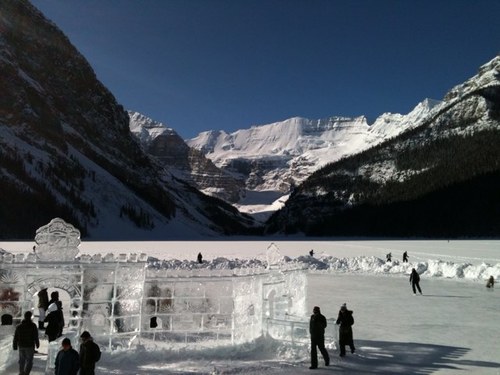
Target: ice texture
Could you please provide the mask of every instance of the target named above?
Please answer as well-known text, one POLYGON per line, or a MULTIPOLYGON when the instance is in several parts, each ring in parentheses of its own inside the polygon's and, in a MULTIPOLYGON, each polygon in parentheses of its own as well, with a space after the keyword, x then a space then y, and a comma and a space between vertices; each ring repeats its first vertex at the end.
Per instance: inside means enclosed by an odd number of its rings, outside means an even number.
POLYGON ((70 224, 59 218, 51 219, 51 222, 46 225, 41 227, 36 231, 35 240, 37 244, 36 251, 38 258, 42 261, 73 261, 79 252, 78 247, 80 243, 80 231, 70 224))

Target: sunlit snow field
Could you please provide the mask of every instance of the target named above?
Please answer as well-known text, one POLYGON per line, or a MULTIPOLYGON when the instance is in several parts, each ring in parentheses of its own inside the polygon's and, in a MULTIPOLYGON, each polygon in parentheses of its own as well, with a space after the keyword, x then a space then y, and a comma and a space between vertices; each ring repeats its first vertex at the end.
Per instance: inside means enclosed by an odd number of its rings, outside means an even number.
MULTIPOLYGON (((500 374, 500 283, 495 291, 485 288, 486 278, 492 275, 500 282, 500 241, 444 241, 274 241, 285 262, 298 262, 309 268, 308 306, 319 305, 328 319, 336 317, 340 305, 345 302, 355 313, 354 337, 357 353, 340 360, 336 351, 330 349, 331 365, 325 368, 321 359, 314 373, 327 374, 500 374), (407 278, 412 266, 421 271, 423 296, 414 296, 407 278), (410 264, 406 265, 401 262, 402 251, 408 251, 410 264), (385 263, 385 256, 390 251, 393 256, 393 263, 385 263), (312 248, 315 253, 314 258, 307 255, 312 248)), ((105 353, 97 368, 97 374, 297 374, 313 373, 308 369, 310 360, 307 347, 292 348, 263 338, 255 343, 237 347, 217 348, 189 352, 164 350, 159 352, 105 353)), ((232 241, 202 242, 84 242, 79 246, 82 254, 109 253, 144 253, 167 262, 157 264, 166 267, 177 266, 196 268, 196 255, 201 252, 208 266, 244 267, 265 265, 267 249, 271 241, 236 242, 232 241)), ((0 242, 0 248, 14 253, 31 251, 34 242, 0 242)), ((33 375, 44 374, 44 357, 36 357, 33 375)), ((12 366, 9 373, 16 374, 16 366, 12 366)))

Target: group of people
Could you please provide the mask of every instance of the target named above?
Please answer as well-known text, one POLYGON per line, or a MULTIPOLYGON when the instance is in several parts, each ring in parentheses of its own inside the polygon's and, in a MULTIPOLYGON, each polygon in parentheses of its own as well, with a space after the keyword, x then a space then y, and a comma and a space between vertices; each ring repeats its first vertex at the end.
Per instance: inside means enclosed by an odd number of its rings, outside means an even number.
POLYGON ((80 351, 78 352, 72 348, 71 341, 68 337, 62 340, 62 348, 57 354, 55 362, 55 375, 75 375, 79 373, 81 375, 95 375, 95 364, 100 360, 101 354, 100 347, 96 344, 88 331, 84 331, 80 337, 81 340, 80 351))
MULTIPOLYGON (((38 349, 40 345, 39 335, 38 330, 44 330, 49 342, 54 341, 61 337, 64 326, 64 318, 62 310, 62 305, 57 291, 52 292, 49 301, 47 288, 43 288, 38 293, 38 301, 39 315, 38 326, 32 322, 33 313, 30 311, 25 312, 23 321, 16 327, 13 340, 13 349, 19 351, 19 375, 29 375, 33 365, 33 360, 36 349, 38 349)), ((79 353, 73 349, 69 338, 64 338, 61 343, 62 349, 58 352, 55 362, 55 375, 94 375, 95 364, 100 358, 101 354, 99 346, 94 342, 89 332, 85 331, 80 335, 81 343, 79 353)))
POLYGON ((50 301, 48 298, 47 288, 43 288, 38 292, 39 324, 39 330, 45 330, 49 342, 53 341, 62 336, 62 332, 65 324, 63 312, 62 303, 59 299, 59 294, 57 291, 53 291, 50 296, 50 301), (45 327, 45 322, 48 325, 45 327))
MULTIPOLYGON (((330 360, 329 354, 325 347, 325 330, 327 326, 327 321, 324 315, 321 314, 320 307, 316 306, 313 309, 313 314, 311 315, 309 328, 311 340, 311 364, 310 369, 314 369, 318 368, 317 350, 318 348, 325 362, 325 366, 329 366, 330 360)), ((354 324, 353 311, 347 309, 346 302, 340 308, 336 322, 339 327, 339 337, 340 357, 344 357, 346 354, 346 346, 349 346, 351 353, 355 353, 355 348, 353 340, 353 336, 352 325, 354 324)))
MULTIPOLYGON (((93 340, 89 332, 85 331, 80 336, 81 340, 80 353, 73 349, 69 338, 64 338, 61 343, 62 347, 56 356, 55 365, 55 375, 78 375, 95 375, 95 363, 100 360, 101 355, 100 348, 93 340)), ((16 327, 13 340, 13 349, 19 351, 19 375, 29 375, 32 369, 35 350, 39 348, 40 344, 38 332, 38 327, 32 321, 32 315, 31 311, 25 312, 23 321, 16 327)))
MULTIPOLYGON (((407 263, 408 261, 408 257, 409 257, 407 252, 406 250, 403 254, 402 259, 403 263, 407 263)), ((391 262, 392 260, 392 253, 388 253, 387 255, 386 253, 386 262, 391 262)))

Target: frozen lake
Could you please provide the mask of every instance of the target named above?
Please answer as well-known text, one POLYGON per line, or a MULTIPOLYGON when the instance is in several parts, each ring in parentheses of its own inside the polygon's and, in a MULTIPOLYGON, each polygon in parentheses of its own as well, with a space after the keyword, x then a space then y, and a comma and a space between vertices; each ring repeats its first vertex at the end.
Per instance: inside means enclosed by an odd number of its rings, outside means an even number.
MULTIPOLYGON (((432 268, 437 260, 456 268, 464 264, 474 265, 473 270, 484 269, 488 272, 500 272, 500 241, 475 241, 274 241, 283 256, 307 258, 309 250, 314 249, 316 258, 331 261, 332 257, 349 259, 359 257, 385 258, 385 254, 392 252, 396 264, 387 270, 400 270, 395 273, 384 273, 384 267, 378 267, 376 272, 369 272, 374 263, 369 263, 364 272, 349 272, 349 268, 338 271, 332 268, 326 271, 309 271, 308 294, 308 306, 318 305, 327 318, 335 318, 342 302, 354 311, 355 324, 353 328, 357 354, 341 360, 336 351, 330 349, 331 365, 326 369, 320 359, 317 374, 435 374, 442 375, 462 373, 500 375, 500 298, 499 291, 485 288, 483 277, 464 279, 443 275, 432 268), (403 251, 407 251, 410 257, 409 267, 423 263, 428 265, 427 272, 422 275, 423 296, 414 296, 408 282, 407 270, 399 262, 403 251)), ((121 375, 147 374, 151 375, 168 374, 310 374, 308 347, 290 348, 264 338, 257 343, 234 347, 208 349, 191 352, 165 349, 153 352, 142 351, 130 353, 120 352, 106 353, 98 364, 97 372, 121 375)), ((80 247, 82 254, 143 252, 160 259, 184 259, 194 261, 198 252, 202 252, 206 261, 215 261, 218 257, 246 259, 265 259, 266 250, 272 241, 209 241, 203 242, 83 242, 80 247)), ((13 252, 28 252, 34 246, 32 242, 1 242, 0 248, 13 252)), ((45 360, 42 356, 35 359, 34 375, 44 374, 45 360)), ((15 374, 16 368, 14 364, 9 373, 15 374)))
MULTIPOLYGON (((387 252, 392 252, 394 259, 400 259, 404 251, 408 252, 411 262, 425 261, 429 259, 439 259, 444 261, 463 262, 478 264, 485 262, 495 264, 500 262, 500 240, 428 240, 410 241, 406 240, 364 241, 357 240, 347 241, 267 241, 202 241, 126 242, 102 242, 82 241, 79 252, 83 254, 109 253, 144 253, 160 259, 182 259, 195 260, 198 252, 202 252, 204 259, 209 260, 219 257, 248 259, 255 258, 265 258, 266 249, 271 243, 275 243, 283 256, 295 257, 307 254, 313 248, 316 256, 326 255, 337 257, 376 256, 384 259, 387 252)), ((0 242, 0 247, 10 252, 19 253, 31 252, 35 242, 0 242)))

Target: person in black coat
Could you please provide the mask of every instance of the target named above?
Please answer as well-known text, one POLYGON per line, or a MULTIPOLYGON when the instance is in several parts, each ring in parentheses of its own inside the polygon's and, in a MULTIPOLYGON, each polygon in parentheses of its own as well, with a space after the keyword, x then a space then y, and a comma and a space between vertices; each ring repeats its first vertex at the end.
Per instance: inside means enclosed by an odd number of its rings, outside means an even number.
POLYGON ((16 328, 13 340, 13 350, 19 350, 19 374, 29 375, 32 368, 35 348, 39 348, 40 344, 38 334, 38 329, 35 323, 32 322, 32 313, 28 310, 24 315, 24 320, 16 328))
POLYGON ((79 355, 77 351, 72 348, 70 339, 64 338, 62 341, 62 349, 58 353, 56 357, 55 364, 55 375, 77 375, 80 368, 79 355))
POLYGON ((422 292, 419 284, 420 280, 420 277, 418 273, 415 269, 416 268, 412 268, 412 271, 409 280, 412 286, 413 293, 416 294, 416 289, 418 289, 419 293, 422 294, 422 292))
POLYGON ((80 346, 80 365, 81 367, 80 371, 80 375, 95 375, 95 363, 99 360, 101 356, 101 352, 99 347, 93 340, 93 339, 88 331, 84 331, 80 336, 82 343, 80 346))
POLYGON ((325 362, 325 366, 328 366, 330 361, 329 355, 325 347, 324 340, 324 335, 327 324, 326 318, 322 315, 318 306, 313 307, 313 314, 310 319, 310 326, 309 328, 311 340, 311 364, 310 369, 316 369, 318 366, 317 352, 317 348, 319 348, 325 362))
POLYGON ((346 355, 345 349, 345 345, 350 345, 351 353, 355 353, 355 349, 353 341, 353 336, 352 325, 354 324, 353 311, 348 310, 345 303, 341 306, 336 323, 338 325, 340 325, 339 330, 339 336, 340 356, 342 357, 346 355))
POLYGON ((49 306, 45 320, 47 324, 45 331, 45 333, 48 337, 48 342, 54 341, 61 336, 61 320, 63 319, 62 315, 62 311, 58 309, 57 303, 53 303, 49 305, 49 306))
POLYGON ((408 255, 406 250, 403 254, 403 262, 408 262, 408 255))
POLYGON ((38 293, 38 298, 39 318, 38 323, 40 331, 44 329, 44 321, 49 304, 48 294, 47 292, 47 288, 42 288, 38 293))

